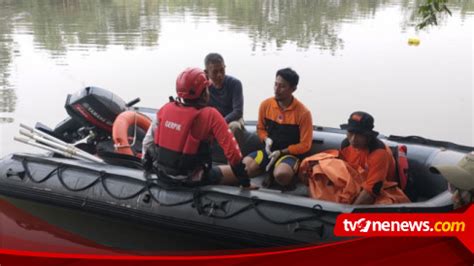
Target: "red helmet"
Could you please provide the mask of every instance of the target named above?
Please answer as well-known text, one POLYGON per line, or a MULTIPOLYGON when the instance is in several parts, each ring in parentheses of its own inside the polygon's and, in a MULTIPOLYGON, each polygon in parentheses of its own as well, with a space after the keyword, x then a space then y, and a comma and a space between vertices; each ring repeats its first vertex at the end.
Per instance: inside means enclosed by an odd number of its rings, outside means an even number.
POLYGON ((210 85, 210 83, 207 78, 205 72, 199 68, 188 68, 178 75, 176 82, 176 91, 179 98, 186 99, 198 99, 201 95, 204 90, 210 85))

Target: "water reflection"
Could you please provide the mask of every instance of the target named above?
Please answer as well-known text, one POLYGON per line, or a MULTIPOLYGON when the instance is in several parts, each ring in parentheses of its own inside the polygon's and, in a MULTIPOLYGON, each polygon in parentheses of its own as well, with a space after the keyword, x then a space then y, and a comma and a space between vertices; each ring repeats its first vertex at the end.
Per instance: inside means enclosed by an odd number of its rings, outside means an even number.
MULTIPOLYGON (((110 45, 121 45, 129 49, 133 49, 139 46, 158 46, 162 17, 173 17, 184 21, 184 17, 191 14, 197 22, 215 17, 219 25, 224 25, 227 30, 246 33, 252 39, 254 48, 258 47, 264 50, 271 42, 278 48, 291 41, 301 48, 308 48, 313 45, 319 49, 334 52, 344 47, 344 42, 339 36, 341 24, 363 18, 373 17, 379 9, 394 5, 398 5, 411 12, 406 20, 413 21, 415 8, 425 0, 384 0, 376 1, 368 0, 352 1, 272 0, 248 1, 230 0, 226 1, 216 0, 203 1, 183 0, 178 1, 164 0, 147 1, 143 0, 117 1, 111 0, 98 1, 94 0, 43 0, 39 1, 29 0, 6 0, 1 3, 2 25, 0 29, 0 36, 5 37, 12 29, 33 35, 37 48, 47 50, 54 56, 62 56, 69 50, 89 48, 105 49, 110 45)), ((459 9, 463 16, 474 10, 473 1, 454 1, 452 8, 459 9)), ((4 47, 11 39, 2 38, 0 42, 4 47)), ((4 54, 12 51, 0 48, 4 54)))
MULTIPOLYGON (((15 108, 16 96, 14 91, 10 87, 10 70, 12 61, 13 51, 12 20, 12 16, 15 12, 12 12, 12 6, 7 4, 0 9, 0 113, 7 112, 13 112, 15 108)), ((0 114, 0 123, 11 122, 12 119, 3 117, 0 114)))
POLYGON ((184 17, 184 11, 178 7, 190 9, 195 15, 208 16, 210 12, 214 12, 220 25, 225 25, 228 30, 246 33, 252 40, 253 50, 259 48, 265 51, 267 46, 274 43, 278 49, 288 42, 294 43, 300 48, 306 49, 313 45, 319 49, 328 50, 333 53, 337 50, 343 48, 343 41, 338 35, 340 23, 358 17, 363 17, 373 15, 373 11, 380 5, 384 5, 387 1, 316 1, 304 0, 300 1, 284 0, 238 1, 217 1, 219 0, 200 2, 198 6, 195 1, 190 0, 186 1, 164 1, 163 5, 169 8, 168 11, 184 17))
MULTIPOLYGON (((352 1, 272 0, 247 1, 231 0, 226 1, 216 0, 203 1, 183 0, 178 1, 164 0, 154 0, 150 1, 140 0, 121 1, 115 0, 59 0, 5 0, 1 2, 0 49, 1 56, 0 69, 2 74, 1 79, 6 81, 9 70, 4 68, 10 64, 12 51, 11 31, 32 34, 37 48, 48 51, 54 57, 63 57, 70 50, 105 49, 110 45, 120 45, 130 49, 143 46, 147 47, 158 46, 162 16, 183 20, 190 13, 197 22, 215 17, 219 25, 224 25, 227 30, 246 33, 252 40, 253 50, 258 48, 264 50, 272 43, 279 49, 286 43, 294 43, 300 48, 306 49, 313 45, 318 49, 329 51, 333 54, 344 47, 344 41, 339 36, 341 24, 358 19, 373 17, 379 9, 394 5, 398 5, 408 12, 407 21, 413 24, 416 7, 425 0, 384 0, 376 1, 368 0, 352 1)), ((474 10, 473 1, 455 1, 455 5, 450 8, 459 9, 462 16, 474 10)))
POLYGON ((14 43, 12 34, 13 28, 12 26, 14 13, 13 8, 12 1, 7 1, 1 5, 0 12, 0 124, 13 122, 13 118, 8 116, 10 115, 1 113, 11 113, 15 110, 16 102, 16 95, 10 83, 10 74, 14 48, 14 43))
POLYGON ((150 226, 143 224, 112 217, 98 215, 94 213, 59 207, 52 205, 0 195, 0 248, 39 251, 99 254, 107 254, 131 252, 138 254, 158 255, 158 251, 209 251, 226 250, 259 247, 249 243, 239 243, 206 237, 200 234, 191 234, 154 225, 150 226))
POLYGON ((16 96, 14 90, 12 89, 3 89, 1 90, 0 91, 0 112, 8 112, 10 113, 14 111, 15 109, 16 100, 16 96))
MULTIPOLYGON (((327 50, 333 54, 344 47, 344 41, 339 36, 341 24, 359 19, 372 17, 380 7, 384 7, 392 1, 318 1, 304 0, 300 1, 284 0, 264 0, 262 1, 228 1, 228 6, 216 4, 216 13, 223 22, 230 24, 232 28, 246 32, 252 38, 254 47, 259 45, 264 50, 269 43, 275 42, 277 49, 289 42, 295 43, 300 48, 306 49, 313 45, 320 50, 327 50), (234 6, 238 8, 228 8, 234 6)), ((221 1, 214 1, 215 4, 221 1)))
POLYGON ((27 12, 28 14, 21 23, 24 30, 33 34, 37 47, 53 52, 57 56, 64 54, 70 49, 79 49, 84 46, 90 46, 103 49, 112 44, 118 44, 130 49, 140 46, 152 46, 157 45, 160 28, 159 9, 159 2, 153 1, 114 1, 110 0, 104 1, 87 0, 75 1, 70 0, 56 1, 26 1, 18 1, 17 6, 20 12, 27 12))
MULTIPOLYGON (((455 52, 463 53, 463 58, 468 57, 463 41, 456 43, 457 47, 446 46, 443 41, 465 33, 448 34, 441 26, 429 31, 433 32, 431 46, 424 46, 426 37, 418 49, 405 50, 400 44, 406 42, 403 32, 409 32, 416 23, 414 13, 423 0, 255 0, 251 1, 233 0, 51 0, 0 0, 0 123, 8 123, 31 118, 26 106, 34 107, 33 98, 44 100, 49 104, 86 85, 99 85, 115 91, 124 98, 142 96, 150 106, 160 104, 161 95, 151 90, 158 80, 167 87, 179 69, 194 62, 202 62, 202 57, 211 50, 222 52, 234 68, 228 73, 238 75, 248 89, 263 88, 272 82, 255 73, 284 64, 289 64, 301 72, 305 86, 312 89, 338 90, 361 104, 340 103, 350 110, 334 110, 324 103, 334 102, 331 92, 312 97, 312 91, 300 96, 311 98, 315 103, 313 112, 325 114, 318 117, 318 123, 333 126, 355 108, 371 108, 382 114, 385 110, 364 100, 363 93, 355 97, 352 87, 369 88, 381 95, 391 93, 394 100, 399 95, 393 95, 393 91, 403 88, 424 96, 417 99, 411 94, 409 107, 414 109, 426 99, 423 88, 431 86, 438 88, 434 102, 446 99, 456 100, 443 94, 448 85, 438 82, 427 85, 418 81, 442 75, 427 70, 433 67, 433 57, 439 62, 451 60, 456 61, 455 67, 443 71, 439 65, 436 70, 451 80, 449 87, 456 87, 459 100, 453 105, 462 109, 463 114, 471 112, 467 85, 466 62, 459 59, 455 52), (38 88, 51 88, 51 95, 40 94, 38 88), (261 68, 247 68, 248 65, 261 65, 261 68), (137 88, 133 96, 129 88, 137 88), (356 74, 361 68, 366 72, 356 74), (131 81, 127 76, 137 76, 131 81), (364 80, 368 72, 371 77, 364 80), (20 101, 25 107, 17 106, 20 101), (458 73, 448 73, 452 69, 458 73), (445 54, 439 55, 441 49, 445 54)), ((463 22, 474 14, 474 1, 450 0, 448 5, 454 15, 445 20, 457 23, 454 29, 459 29, 459 17, 463 22)), ((256 110, 265 92, 254 90, 252 99, 246 102, 246 110, 256 110)), ((435 138, 454 139, 449 132, 440 133, 437 126, 429 129, 435 138)), ((426 134, 426 132, 413 132, 408 120, 405 131, 397 134, 426 134)), ((58 110, 61 106, 57 109, 49 108, 50 113, 62 117, 58 110)), ((14 132, 11 124, 2 128, 5 132, 14 132)), ((427 113, 437 112, 438 107, 425 108, 427 113)), ((420 117, 410 116, 415 126, 420 117)), ((464 137, 464 143, 472 143, 472 138, 464 137)), ((387 127, 386 132, 391 133, 393 128, 387 127)))
POLYGON ((9 86, 7 82, 0 82, 0 124, 5 123, 10 123, 14 121, 14 120, 8 113, 12 113, 15 111, 16 103, 16 95, 14 90, 12 89, 1 89, 1 87, 9 86), (3 113, 7 113, 8 114, 1 114, 3 113))
MULTIPOLYGON (((9 85, 10 70, 12 59, 13 50, 12 21, 12 16, 16 13, 12 11, 12 6, 8 4, 11 3, 8 1, 0 5, 1 6, 0 11, 0 90, 7 88, 9 85)), ((2 108, 2 98, 4 98, 0 96, 0 111, 2 108)))
POLYGON ((40 252, 58 252, 71 253, 94 254, 119 254, 117 252, 84 238, 56 227, 34 216, 17 207, 9 202, 2 196, 0 199, 0 248, 5 249, 11 249, 40 252))
MULTIPOLYGON (((16 95, 14 90, 12 89, 0 89, 0 124, 5 123, 12 123, 14 120, 8 113, 12 113, 15 111, 16 101, 16 95), (7 113, 8 114, 1 114, 3 113, 7 113)), ((2 86, 6 85, 5 82, 4 84, 0 84, 0 86, 2 86)))

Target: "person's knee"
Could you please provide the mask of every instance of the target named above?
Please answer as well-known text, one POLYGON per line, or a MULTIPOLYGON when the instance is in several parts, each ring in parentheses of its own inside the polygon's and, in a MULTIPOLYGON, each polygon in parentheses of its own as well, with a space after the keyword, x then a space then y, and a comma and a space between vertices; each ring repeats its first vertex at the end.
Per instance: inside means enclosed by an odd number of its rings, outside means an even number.
POLYGON ((286 186, 290 184, 295 174, 295 173, 292 168, 292 167, 286 164, 279 164, 275 169, 273 173, 274 175, 275 180, 278 184, 282 186, 286 186))
POLYGON ((247 172, 250 177, 253 177, 259 174, 259 165, 255 160, 254 158, 248 156, 244 158, 242 162, 244 163, 246 167, 245 168, 247 172))
POLYGON ((215 171, 219 176, 220 180, 219 184, 224 185, 238 185, 239 181, 238 177, 235 174, 232 169, 230 165, 220 165, 214 168, 218 170, 219 171, 215 171))
POLYGON ((280 173, 274 176, 275 180, 278 184, 282 186, 286 186, 290 184, 292 180, 293 176, 292 174, 288 173, 280 173))

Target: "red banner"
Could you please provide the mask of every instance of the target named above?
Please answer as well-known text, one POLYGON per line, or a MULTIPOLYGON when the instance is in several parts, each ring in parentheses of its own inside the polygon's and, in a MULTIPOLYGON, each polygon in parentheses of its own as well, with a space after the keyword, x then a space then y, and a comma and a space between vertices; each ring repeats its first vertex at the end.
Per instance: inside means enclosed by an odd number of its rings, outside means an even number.
POLYGON ((384 213, 360 213, 342 214, 338 216, 334 232, 338 236, 404 236, 408 237, 431 236, 436 236, 441 237, 450 236, 457 237, 474 254, 474 204, 463 213, 412 213, 408 214, 384 213))
MULTIPOLYGON (((343 264, 358 265, 362 264, 383 265, 398 265, 406 263, 424 265, 474 265, 474 253, 472 253, 474 205, 469 209, 463 213, 415 214, 341 214, 336 223, 335 234, 343 236, 356 236, 356 239, 316 246, 311 245, 287 247, 283 248, 222 251, 200 251, 193 254, 188 252, 177 255, 156 254, 138 255, 101 246, 79 238, 67 232, 53 228, 46 223, 25 213, 16 213, 14 216, 16 223, 24 218, 33 222, 28 226, 24 225, 15 229, 9 226, 10 220, 4 217, 0 220, 0 266, 21 265, 111 265, 115 266, 126 265, 223 265, 290 265, 343 264), (464 245, 471 248, 470 252, 464 245)), ((15 208, 5 203, 2 208, 15 208)))

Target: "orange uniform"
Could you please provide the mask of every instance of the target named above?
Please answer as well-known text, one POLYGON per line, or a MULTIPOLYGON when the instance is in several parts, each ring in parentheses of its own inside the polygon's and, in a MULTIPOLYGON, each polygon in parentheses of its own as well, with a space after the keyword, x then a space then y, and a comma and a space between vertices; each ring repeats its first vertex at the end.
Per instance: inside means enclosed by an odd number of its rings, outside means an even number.
POLYGON ((291 104, 284 110, 280 108, 274 97, 271 97, 262 102, 259 109, 259 115, 257 127, 257 133, 262 142, 266 137, 270 137, 273 141, 272 150, 279 150, 288 148, 290 155, 301 155, 309 151, 312 145, 313 133, 311 112, 300 102, 294 97, 291 104))
POLYGON ((361 150, 352 147, 346 138, 341 145, 341 158, 350 164, 349 165, 358 171, 365 179, 361 186, 369 193, 375 197, 379 196, 385 181, 394 181, 395 177, 395 162, 390 148, 381 141, 374 138, 374 142, 370 144, 368 149, 361 150))

